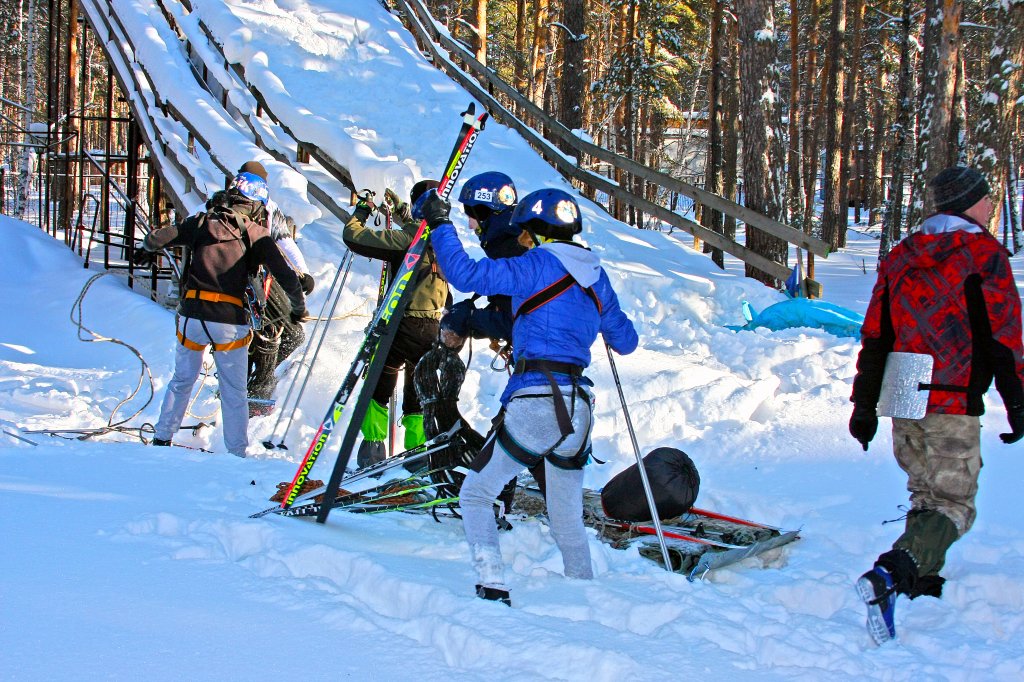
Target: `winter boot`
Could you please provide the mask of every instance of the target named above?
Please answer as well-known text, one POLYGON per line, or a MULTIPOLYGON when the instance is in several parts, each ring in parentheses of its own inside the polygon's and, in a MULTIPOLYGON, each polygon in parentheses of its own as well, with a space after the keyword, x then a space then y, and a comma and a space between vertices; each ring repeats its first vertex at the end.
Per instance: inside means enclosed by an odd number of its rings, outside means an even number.
POLYGON ((171 439, 166 439, 153 438, 151 442, 153 446, 162 446, 166 447, 171 445, 171 439))
POLYGON ((883 566, 877 565, 860 577, 856 584, 857 592, 867 607, 867 628, 873 640, 878 646, 895 638, 894 611, 897 593, 893 578, 889 570, 883 566))
POLYGON ((377 441, 363 440, 357 452, 357 467, 361 469, 386 460, 386 449, 384 441, 377 441))
POLYGON ((486 600, 499 602, 510 607, 511 605, 510 593, 506 590, 493 587, 489 587, 478 584, 475 587, 477 597, 486 600))

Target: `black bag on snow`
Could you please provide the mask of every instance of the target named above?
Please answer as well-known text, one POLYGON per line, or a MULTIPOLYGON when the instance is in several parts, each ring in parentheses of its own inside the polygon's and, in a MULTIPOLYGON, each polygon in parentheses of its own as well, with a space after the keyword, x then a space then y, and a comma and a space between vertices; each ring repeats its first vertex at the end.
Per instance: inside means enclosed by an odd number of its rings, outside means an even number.
MULTIPOLYGON (((646 471, 660 519, 667 519, 682 515, 692 507, 697 498, 700 482, 699 474, 693 462, 687 454, 676 448, 662 447, 654 450, 643 458, 646 471)), ((651 515, 637 464, 633 464, 610 480, 601 493, 601 502, 606 515, 613 519, 638 522, 651 520, 651 515)))

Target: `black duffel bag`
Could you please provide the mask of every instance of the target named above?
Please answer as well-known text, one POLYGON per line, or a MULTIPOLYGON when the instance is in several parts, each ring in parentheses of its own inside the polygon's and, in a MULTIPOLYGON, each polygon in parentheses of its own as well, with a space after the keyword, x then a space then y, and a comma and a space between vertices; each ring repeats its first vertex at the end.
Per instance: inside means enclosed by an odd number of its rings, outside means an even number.
MULTIPOLYGON (((694 504, 698 494, 700 482, 699 474, 693 462, 687 454, 676 448, 662 447, 654 450, 642 458, 660 519, 672 518, 686 513, 694 504)), ((626 521, 651 521, 651 515, 637 464, 633 464, 610 480, 601 493, 602 507, 609 518, 626 521)))

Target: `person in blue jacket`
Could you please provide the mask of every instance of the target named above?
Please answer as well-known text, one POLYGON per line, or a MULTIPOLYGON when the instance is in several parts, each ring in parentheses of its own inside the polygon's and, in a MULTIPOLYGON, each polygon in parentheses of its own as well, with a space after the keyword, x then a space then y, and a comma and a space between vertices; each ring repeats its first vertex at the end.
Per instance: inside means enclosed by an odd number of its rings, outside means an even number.
MULTIPOLYGON (((520 256, 528 250, 517 241, 521 230, 510 223, 518 197, 514 183, 508 175, 495 171, 488 171, 472 177, 464 184, 459 196, 470 227, 476 234, 487 257, 495 259, 520 256)), ((476 308, 475 301, 480 295, 475 293, 473 297, 460 301, 449 308, 440 322, 441 338, 450 347, 460 349, 467 338, 511 341, 513 315, 511 297, 504 295, 489 295, 486 307, 476 308)))
POLYGON ((513 337, 515 369, 501 397, 501 409, 481 451, 473 463, 460 491, 460 507, 474 568, 478 577, 477 596, 511 605, 491 504, 504 485, 521 471, 543 462, 547 483, 546 495, 552 534, 562 554, 565 576, 587 580, 593 577, 589 547, 582 519, 583 468, 589 459, 593 407, 592 382, 582 374, 591 361, 590 350, 600 332, 613 350, 625 355, 635 350, 639 340, 633 325, 623 311, 597 256, 572 238, 583 230, 578 205, 570 195, 558 189, 541 189, 522 198, 509 222, 520 229, 520 241, 529 251, 515 258, 473 260, 466 254, 449 219, 449 205, 433 191, 423 198, 423 215, 432 229, 431 240, 439 264, 451 284, 460 290, 511 296, 514 312, 513 337))

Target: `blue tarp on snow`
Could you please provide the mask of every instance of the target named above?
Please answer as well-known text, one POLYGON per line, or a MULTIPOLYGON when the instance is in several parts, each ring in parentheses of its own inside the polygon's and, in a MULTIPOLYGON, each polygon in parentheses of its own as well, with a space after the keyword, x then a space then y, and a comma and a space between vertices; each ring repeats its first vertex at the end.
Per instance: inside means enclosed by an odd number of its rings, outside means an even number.
POLYGON ((806 327, 822 329, 836 336, 859 338, 864 319, 864 315, 840 306, 816 299, 792 298, 770 306, 758 314, 745 300, 743 304, 743 313, 748 322, 744 327, 729 326, 735 330, 752 330, 759 327, 765 327, 774 331, 797 327, 806 327))

